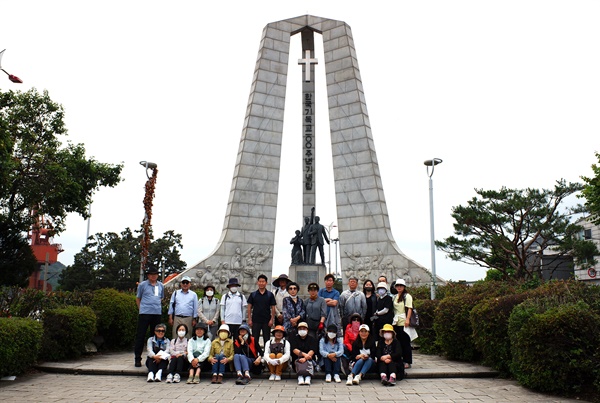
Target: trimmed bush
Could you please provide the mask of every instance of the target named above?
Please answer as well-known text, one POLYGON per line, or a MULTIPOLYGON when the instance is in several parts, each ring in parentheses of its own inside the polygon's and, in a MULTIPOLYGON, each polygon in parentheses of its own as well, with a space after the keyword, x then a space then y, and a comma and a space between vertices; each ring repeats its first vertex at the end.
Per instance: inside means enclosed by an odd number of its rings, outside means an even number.
POLYGON ((435 311, 435 320, 433 325, 436 335, 436 343, 440 346, 442 350, 449 358, 464 361, 477 361, 480 357, 480 353, 476 348, 473 341, 472 330, 470 318, 470 311, 482 298, 482 296, 466 294, 461 296, 448 297, 441 301, 435 311))
POLYGON ((59 360, 69 358, 76 358, 80 356, 84 350, 86 343, 91 341, 96 332, 96 316, 90 307, 67 306, 67 307, 48 310, 44 312, 43 317, 44 336, 42 342, 42 346, 41 357, 47 360, 59 360))
POLYGON ((509 320, 509 329, 516 331, 511 334, 512 366, 513 373, 521 385, 540 391, 561 394, 570 394, 581 391, 584 385, 590 385, 597 379, 599 360, 597 341, 600 330, 600 316, 591 310, 589 305, 582 301, 574 303, 557 303, 557 299, 541 299, 526 301, 515 308, 509 320))
POLYGON ((505 375, 510 374, 510 365, 512 359, 510 349, 510 339, 508 335, 508 324, 510 315, 514 307, 522 302, 527 298, 528 294, 522 293, 483 300, 474 307, 470 314, 471 326, 473 330, 473 341, 476 349, 482 353, 483 363, 496 369, 505 375))
POLYGON ((0 318, 0 376, 17 375, 22 373, 36 361, 40 349, 43 332, 43 328, 41 324, 33 319, 19 318, 0 318))
POLYGON ((425 299, 427 300, 418 300, 414 302, 416 308, 419 314, 420 325, 417 330, 418 334, 418 338, 414 341, 418 344, 420 351, 427 354, 438 354, 442 352, 442 350, 436 342, 436 334, 434 328, 435 310, 441 301, 437 299, 435 300, 425 299))
POLYGON ((128 294, 112 289, 100 289, 95 292, 91 305, 97 317, 97 333, 102 336, 107 347, 113 347, 120 348, 131 347, 136 335, 137 327, 138 311, 135 295, 128 294))

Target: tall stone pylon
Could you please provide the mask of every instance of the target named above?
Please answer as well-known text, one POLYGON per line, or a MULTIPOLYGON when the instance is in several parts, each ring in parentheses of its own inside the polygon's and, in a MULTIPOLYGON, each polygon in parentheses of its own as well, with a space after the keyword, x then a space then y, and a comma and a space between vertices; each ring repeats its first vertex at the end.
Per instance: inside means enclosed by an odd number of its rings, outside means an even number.
POLYGON ((413 286, 432 282, 429 270, 404 255, 393 239, 355 49, 350 27, 345 22, 307 15, 268 24, 263 31, 248 102, 222 233, 215 249, 209 256, 183 273, 193 278, 195 283, 203 286, 210 283, 222 291, 231 277, 237 278, 245 294, 254 290, 257 274, 272 275, 272 253, 274 245, 283 124, 290 42, 291 36, 309 30, 322 35, 323 42, 337 212, 341 263, 344 280, 354 274, 361 280, 370 279, 376 282, 379 275, 386 275, 389 281, 400 277, 413 286))

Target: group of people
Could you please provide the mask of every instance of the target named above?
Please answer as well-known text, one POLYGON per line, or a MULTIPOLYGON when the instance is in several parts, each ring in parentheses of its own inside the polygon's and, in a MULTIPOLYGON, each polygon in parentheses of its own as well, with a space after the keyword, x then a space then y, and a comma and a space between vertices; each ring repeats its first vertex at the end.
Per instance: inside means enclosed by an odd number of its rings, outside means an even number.
POLYGON ((410 368, 412 361, 411 341, 417 336, 415 330, 409 326, 413 305, 412 296, 407 292, 404 280, 397 279, 393 288, 396 293, 390 293, 386 277, 380 276, 376 288, 371 280, 364 281, 362 290, 358 290, 358 278, 348 278, 348 288, 341 293, 333 288, 335 278, 331 273, 325 276, 323 289, 316 283, 307 284, 309 298, 303 299, 298 296, 300 286, 283 273, 273 283, 273 291, 267 289, 269 280, 263 273, 257 277, 257 289, 247 296, 240 292, 240 284, 236 278, 229 279, 227 292, 219 299, 215 297, 215 286, 209 285, 204 286, 204 294, 200 299, 190 289, 191 279, 183 276, 180 289, 173 293, 169 305, 169 323, 173 328, 172 339, 166 338, 167 325, 160 323, 160 304, 164 291, 162 284, 157 280, 158 274, 148 269, 148 279, 138 286, 137 301, 139 309, 138 332, 135 347, 135 365, 140 366, 146 329, 150 326, 155 334, 146 340, 148 382, 160 382, 166 373, 166 383, 178 383, 182 373, 189 372, 187 383, 198 384, 202 371, 211 373, 211 383, 222 384, 225 371, 232 367, 237 375, 236 384, 249 384, 253 375, 260 374, 266 366, 270 374, 269 380, 278 381, 291 364, 298 377, 298 385, 310 385, 313 374, 321 368, 325 373, 325 382, 341 382, 340 374, 343 368, 347 376, 346 385, 358 385, 369 371, 378 372, 382 385, 391 386, 404 377, 405 368, 410 368))

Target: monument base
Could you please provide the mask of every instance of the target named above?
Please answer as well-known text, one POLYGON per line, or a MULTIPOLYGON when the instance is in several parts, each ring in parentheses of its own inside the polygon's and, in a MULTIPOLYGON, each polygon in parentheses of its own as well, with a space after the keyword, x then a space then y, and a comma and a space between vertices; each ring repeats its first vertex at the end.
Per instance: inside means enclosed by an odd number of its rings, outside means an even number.
POLYGON ((323 279, 327 273, 327 269, 326 266, 320 265, 290 265, 288 274, 290 279, 299 284, 299 292, 298 294, 303 300, 309 296, 307 286, 312 282, 319 284, 319 288, 324 288, 324 281, 323 279))

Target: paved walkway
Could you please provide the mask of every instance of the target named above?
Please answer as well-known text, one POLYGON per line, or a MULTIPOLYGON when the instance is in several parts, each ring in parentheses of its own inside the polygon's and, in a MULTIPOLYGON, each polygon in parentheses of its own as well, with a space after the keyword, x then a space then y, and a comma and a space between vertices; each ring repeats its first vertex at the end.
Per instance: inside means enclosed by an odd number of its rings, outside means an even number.
POLYGON ((296 379, 284 379, 279 382, 268 381, 265 376, 254 379, 246 386, 235 385, 232 378, 226 379, 222 385, 212 385, 204 375, 199 385, 155 383, 146 383, 144 368, 134 368, 131 353, 105 354, 74 361, 57 363, 45 363, 38 366, 42 372, 21 376, 15 381, 0 381, 0 395, 3 401, 14 402, 177 402, 282 402, 288 401, 299 402, 475 402, 575 402, 580 400, 563 399, 529 391, 510 380, 496 378, 495 373, 487 368, 470 364, 449 361, 440 357, 414 354, 415 365, 408 371, 409 377, 401 381, 394 387, 384 387, 376 379, 367 379, 358 386, 347 386, 343 383, 327 383, 317 377, 310 386, 298 386, 296 379))

